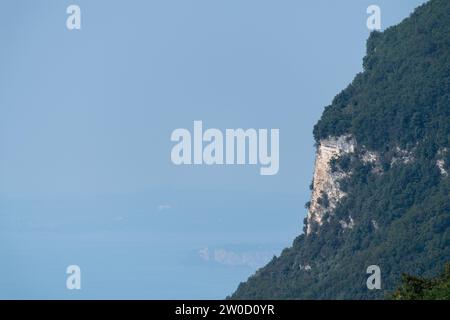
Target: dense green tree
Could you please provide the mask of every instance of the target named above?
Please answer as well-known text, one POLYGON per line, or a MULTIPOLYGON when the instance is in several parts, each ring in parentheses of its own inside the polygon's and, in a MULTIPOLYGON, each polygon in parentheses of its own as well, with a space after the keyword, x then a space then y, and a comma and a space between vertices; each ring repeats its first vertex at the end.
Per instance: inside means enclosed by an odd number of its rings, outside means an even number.
POLYGON ((439 277, 431 279, 427 279, 415 276, 404 274, 402 277, 402 284, 393 294, 391 298, 395 300, 450 300, 450 264, 447 264, 443 273, 439 277))

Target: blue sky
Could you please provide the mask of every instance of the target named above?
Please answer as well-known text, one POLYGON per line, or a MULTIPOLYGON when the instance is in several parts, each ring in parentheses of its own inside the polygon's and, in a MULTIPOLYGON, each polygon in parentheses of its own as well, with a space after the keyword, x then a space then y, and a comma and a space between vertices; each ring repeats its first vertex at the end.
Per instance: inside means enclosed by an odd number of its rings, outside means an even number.
POLYGON ((90 1, 11 0, 2 2, 0 19, 0 201, 0 298, 223 298, 273 255, 289 244, 301 231, 313 168, 314 152, 312 129, 324 108, 360 71, 368 34, 366 9, 371 3, 381 6, 383 28, 399 23, 423 0, 381 1, 262 1, 258 0, 90 1), (206 128, 280 128, 280 172, 274 176, 260 176, 258 167, 248 166, 174 166, 170 160, 170 133, 177 128, 192 128, 193 120, 202 120, 206 128), (82 269, 82 290, 76 292, 65 289, 65 267, 77 263, 82 269), (65 24, 67 7, 71 4, 80 5, 82 14, 82 30, 68 31, 65 24))

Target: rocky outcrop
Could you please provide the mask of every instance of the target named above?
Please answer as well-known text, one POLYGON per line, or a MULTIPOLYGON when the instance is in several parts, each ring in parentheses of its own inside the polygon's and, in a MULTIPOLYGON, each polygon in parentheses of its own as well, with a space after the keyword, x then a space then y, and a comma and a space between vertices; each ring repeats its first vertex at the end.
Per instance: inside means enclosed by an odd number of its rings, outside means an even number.
POLYGON ((342 229, 353 229, 353 228, 355 224, 353 218, 350 216, 349 215, 348 221, 342 220, 339 221, 340 225, 341 225, 342 229))
MULTIPOLYGON (((340 201, 347 194, 340 188, 340 183, 342 179, 348 177, 352 174, 352 170, 343 170, 335 165, 333 159, 338 160, 345 155, 351 155, 352 159, 357 160, 363 163, 372 165, 372 173, 377 174, 383 174, 383 169, 381 163, 381 156, 379 152, 369 150, 363 145, 357 146, 357 141, 352 135, 348 134, 336 137, 330 137, 320 140, 317 146, 311 199, 308 205, 307 222, 306 234, 308 235, 318 230, 321 225, 332 217, 335 209, 340 201)), ((396 147, 390 153, 390 165, 407 165, 415 160, 413 150, 406 150, 396 147)), ((448 151, 444 149, 438 152, 439 159, 435 162, 442 176, 447 177, 448 173, 445 168, 444 153, 448 151)), ((342 229, 351 229, 355 226, 355 222, 351 216, 344 220, 339 220, 342 229)), ((377 224, 373 226, 377 230, 377 224)))
POLYGON ((449 151, 448 150, 447 148, 444 148, 438 151, 438 157, 440 157, 441 158, 436 161, 436 164, 442 176, 447 177, 450 175, 446 169, 446 164, 444 158, 443 160, 444 154, 445 154, 449 151))
POLYGON ((437 160, 436 164, 440 171, 441 175, 446 177, 448 176, 448 172, 445 169, 445 161, 441 159, 440 159, 438 160, 437 160))
POLYGON ((306 233, 309 234, 312 232, 315 225, 321 226, 324 221, 324 216, 328 213, 332 213, 338 203, 346 194, 341 189, 339 183, 341 179, 347 176, 347 173, 337 170, 332 170, 331 161, 334 158, 338 158, 345 154, 355 153, 356 147, 356 141, 350 134, 337 137, 331 137, 321 140, 317 147, 311 200, 309 205, 307 217, 307 228, 306 233))
POLYGON ((397 146, 395 149, 395 151, 391 161, 391 166, 397 163, 403 164, 407 164, 412 162, 414 159, 413 153, 412 151, 404 150, 397 146))

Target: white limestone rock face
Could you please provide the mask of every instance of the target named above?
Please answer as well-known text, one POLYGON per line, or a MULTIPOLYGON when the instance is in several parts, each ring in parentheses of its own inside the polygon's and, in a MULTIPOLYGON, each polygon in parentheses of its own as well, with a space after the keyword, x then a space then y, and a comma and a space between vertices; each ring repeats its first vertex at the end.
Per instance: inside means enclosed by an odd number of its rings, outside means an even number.
POLYGON ((445 161, 441 159, 440 159, 438 160, 437 160, 436 164, 440 171, 441 175, 446 177, 448 176, 448 172, 445 169, 445 161))
POLYGON ((331 137, 321 140, 317 147, 315 163, 312 194, 307 216, 307 234, 311 234, 313 224, 323 225, 324 221, 324 215, 327 213, 332 213, 338 203, 346 194, 340 189, 339 181, 348 175, 348 174, 338 170, 333 173, 330 161, 334 158, 338 158, 345 154, 355 153, 356 147, 356 140, 350 135, 343 135, 338 137, 331 137), (323 199, 324 194, 328 200, 325 206, 323 199))
POLYGON ((342 220, 339 221, 340 225, 341 225, 342 229, 353 229, 353 228, 355 224, 353 219, 350 215, 348 218, 348 221, 342 220))
POLYGON ((394 156, 392 158, 391 162, 391 166, 398 163, 403 164, 407 164, 412 162, 413 161, 414 161, 413 151, 404 150, 397 146, 395 150, 394 156))
MULTIPOLYGON (((357 159, 365 164, 372 164, 372 174, 383 174, 381 162, 381 156, 379 152, 369 150, 363 145, 358 146, 355 138, 349 134, 336 137, 334 136, 320 140, 317 146, 313 180, 313 185, 311 199, 308 207, 306 235, 308 235, 320 229, 319 227, 330 220, 337 206, 346 193, 342 191, 340 183, 344 178, 348 177, 352 174, 352 170, 344 172, 339 168, 332 168, 332 159, 337 159, 348 154, 352 154, 352 159, 357 159)), ((414 161, 414 150, 406 150, 396 147, 392 152, 391 165, 408 165, 414 161)), ((438 160, 435 162, 443 177, 448 177, 449 173, 447 172, 443 154, 449 150, 444 149, 438 152, 438 160)), ((347 219, 338 221, 343 229, 352 229, 356 223, 350 215, 347 219)), ((378 230, 378 223, 373 223, 374 228, 378 230)))
POLYGON ((381 161, 379 153, 372 151, 364 150, 361 156, 360 157, 361 161, 365 164, 373 164, 372 173, 378 174, 381 174, 383 171, 381 164, 381 161))
MULTIPOLYGON (((436 162, 436 164, 440 172, 443 177, 448 177, 449 175, 449 174, 445 168, 446 166, 445 160, 443 159, 438 159, 436 162)), ((439 157, 443 157, 446 152, 448 152, 448 148, 444 148, 438 151, 438 155, 439 157)))

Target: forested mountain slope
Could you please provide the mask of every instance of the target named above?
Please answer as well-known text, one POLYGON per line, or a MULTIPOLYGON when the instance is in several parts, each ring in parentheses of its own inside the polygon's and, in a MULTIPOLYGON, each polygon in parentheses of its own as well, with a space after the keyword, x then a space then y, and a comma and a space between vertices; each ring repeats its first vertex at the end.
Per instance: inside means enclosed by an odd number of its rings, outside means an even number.
POLYGON ((293 245, 239 286, 231 299, 378 299, 387 297, 400 285, 402 273, 426 277, 437 276, 450 259, 450 59, 450 0, 432 0, 417 8, 409 18, 383 32, 373 32, 367 42, 367 54, 363 61, 364 71, 356 76, 352 83, 334 98, 331 105, 326 107, 321 119, 314 128, 317 150, 311 201, 306 204, 308 215, 305 221, 305 233, 294 240, 293 245), (382 290, 368 290, 366 270, 372 264, 381 268, 382 290))

